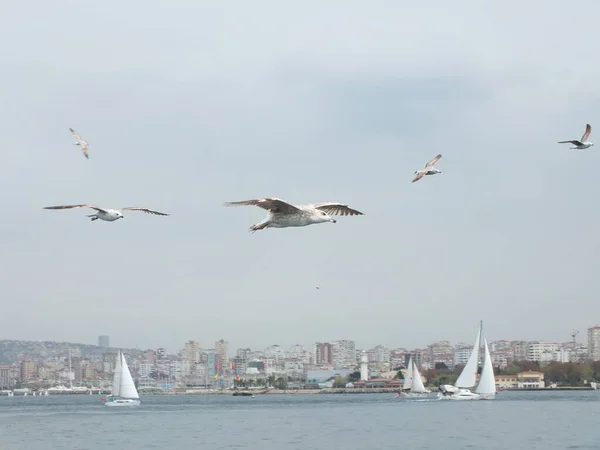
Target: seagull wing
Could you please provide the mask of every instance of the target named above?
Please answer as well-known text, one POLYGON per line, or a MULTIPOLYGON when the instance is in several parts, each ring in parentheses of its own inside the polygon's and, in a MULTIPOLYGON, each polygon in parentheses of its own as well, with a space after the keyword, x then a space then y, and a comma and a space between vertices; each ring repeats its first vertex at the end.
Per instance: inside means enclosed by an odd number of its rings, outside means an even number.
POLYGON ((287 214, 302 211, 295 206, 280 199, 274 198, 263 198, 261 199, 255 199, 243 201, 227 202, 223 205, 228 206, 257 206, 270 212, 271 213, 282 213, 287 214))
POLYGON ((68 205, 54 206, 44 207, 44 209, 57 210, 67 209, 80 208, 85 208, 85 207, 93 209, 97 211, 106 212, 106 210, 102 208, 93 205, 85 204, 79 204, 77 205, 68 205))
POLYGON ((425 165, 425 169, 429 169, 431 168, 441 159, 442 155, 440 154, 437 155, 425 165))
POLYGON ((87 143, 74 129, 70 128, 69 129, 75 138, 81 149, 84 155, 87 159, 89 159, 88 150, 89 147, 87 143))
POLYGON ((77 141, 78 142, 84 141, 83 140, 82 138, 74 129, 70 128, 69 129, 77 141))
POLYGON ((586 124, 586 129, 581 139, 581 142, 586 142, 590 135, 592 130, 591 131, 591 126, 590 124, 586 124))
POLYGON ((425 172, 418 171, 416 175, 412 181, 413 183, 419 180, 423 177, 425 172))
POLYGON ((571 143, 571 144, 580 146, 584 144, 580 141, 576 140, 571 140, 569 141, 559 141, 558 143, 564 144, 565 143, 571 143))
POLYGON ((137 211, 145 212, 145 213, 162 216, 167 216, 170 214, 152 210, 147 208, 135 207, 124 207, 126 208, 122 208, 122 210, 137 211))
POLYGON ((335 202, 327 202, 310 205, 314 207, 314 208, 323 211, 329 215, 351 216, 360 215, 364 215, 363 213, 357 210, 351 208, 347 205, 335 202))

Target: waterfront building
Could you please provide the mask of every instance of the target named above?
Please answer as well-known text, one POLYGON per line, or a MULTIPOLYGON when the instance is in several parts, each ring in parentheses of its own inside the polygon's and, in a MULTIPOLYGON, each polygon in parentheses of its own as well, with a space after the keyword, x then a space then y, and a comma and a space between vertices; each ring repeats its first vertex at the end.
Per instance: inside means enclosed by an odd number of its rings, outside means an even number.
POLYGON ((588 329, 588 356, 590 360, 596 361, 600 361, 600 326, 597 325, 588 329))

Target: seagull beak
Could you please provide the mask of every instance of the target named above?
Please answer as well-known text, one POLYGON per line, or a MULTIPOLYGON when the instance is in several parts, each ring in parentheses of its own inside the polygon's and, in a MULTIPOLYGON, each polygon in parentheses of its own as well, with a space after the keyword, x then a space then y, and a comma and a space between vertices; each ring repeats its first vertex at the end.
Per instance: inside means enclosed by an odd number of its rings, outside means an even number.
POLYGON ((333 223, 337 223, 337 220, 336 220, 332 218, 331 221, 333 223))

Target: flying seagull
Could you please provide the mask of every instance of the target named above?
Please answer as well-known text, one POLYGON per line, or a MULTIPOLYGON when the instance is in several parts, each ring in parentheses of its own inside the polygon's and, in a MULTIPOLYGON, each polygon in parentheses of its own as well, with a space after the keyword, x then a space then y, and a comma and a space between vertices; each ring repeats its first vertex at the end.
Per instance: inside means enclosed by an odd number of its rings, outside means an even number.
POLYGON ((434 175, 442 172, 439 170, 434 168, 434 165, 441 159, 442 155, 439 154, 430 161, 425 165, 424 169, 419 170, 415 172, 415 176, 412 181, 413 183, 419 180, 426 175, 434 175))
POLYGON ((561 144, 566 143, 570 143, 576 146, 569 149, 577 149, 581 150, 586 149, 594 145, 595 144, 587 140, 591 134, 592 129, 590 124, 586 124, 586 129, 580 140, 560 141, 561 144))
POLYGON ((257 206, 269 212, 268 216, 264 220, 257 224, 249 228, 253 232, 267 228, 303 227, 308 225, 326 222, 336 223, 337 221, 330 216, 334 215, 349 216, 364 214, 341 203, 331 202, 303 205, 293 205, 277 198, 263 198, 243 201, 229 202, 225 203, 225 206, 257 206))
POLYGON ((119 210, 104 208, 88 204, 81 204, 77 205, 72 205, 52 206, 44 207, 44 209, 57 210, 77 208, 91 208, 97 212, 88 216, 93 221, 100 219, 111 222, 115 221, 124 217, 121 211, 141 211, 150 214, 164 216, 168 216, 169 214, 156 211, 145 208, 135 207, 126 207, 119 210))
POLYGON ((69 129, 77 141, 73 144, 80 146, 81 149, 84 155, 88 160, 89 158, 88 153, 89 145, 74 129, 70 128, 69 129))

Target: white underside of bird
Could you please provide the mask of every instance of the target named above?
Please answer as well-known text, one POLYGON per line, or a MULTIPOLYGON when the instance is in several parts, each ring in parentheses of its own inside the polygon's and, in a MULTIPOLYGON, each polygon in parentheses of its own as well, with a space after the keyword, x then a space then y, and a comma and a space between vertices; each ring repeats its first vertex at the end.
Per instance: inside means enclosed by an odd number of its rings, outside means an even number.
POLYGON ((429 175, 433 175, 441 173, 441 171, 435 168, 434 169, 434 165, 441 159, 442 155, 438 154, 431 160, 426 164, 424 168, 419 170, 415 171, 415 176, 412 181, 413 183, 420 180, 424 176, 429 175))
POLYGON ((574 145, 574 147, 570 147, 570 149, 575 149, 580 150, 587 149, 595 144, 588 140, 591 134, 592 129, 590 124, 586 124, 586 129, 580 140, 559 141, 560 144, 569 143, 574 145))
POLYGON ((94 205, 86 204, 80 204, 76 205, 65 205, 44 207, 44 209, 57 210, 79 208, 89 208, 97 211, 93 214, 87 215, 93 221, 100 219, 105 221, 112 222, 124 218, 122 211, 139 211, 154 215, 167 216, 170 214, 160 212, 146 208, 134 207, 127 207, 120 210, 99 207, 94 205))
POLYGON ((268 216, 262 221, 249 228, 253 232, 267 228, 275 228, 302 227, 314 224, 330 222, 334 223, 338 222, 331 215, 362 215, 364 214, 343 204, 334 202, 321 203, 304 205, 293 205, 280 199, 274 198, 264 198, 234 202, 227 202, 224 206, 257 206, 268 211, 268 216))

